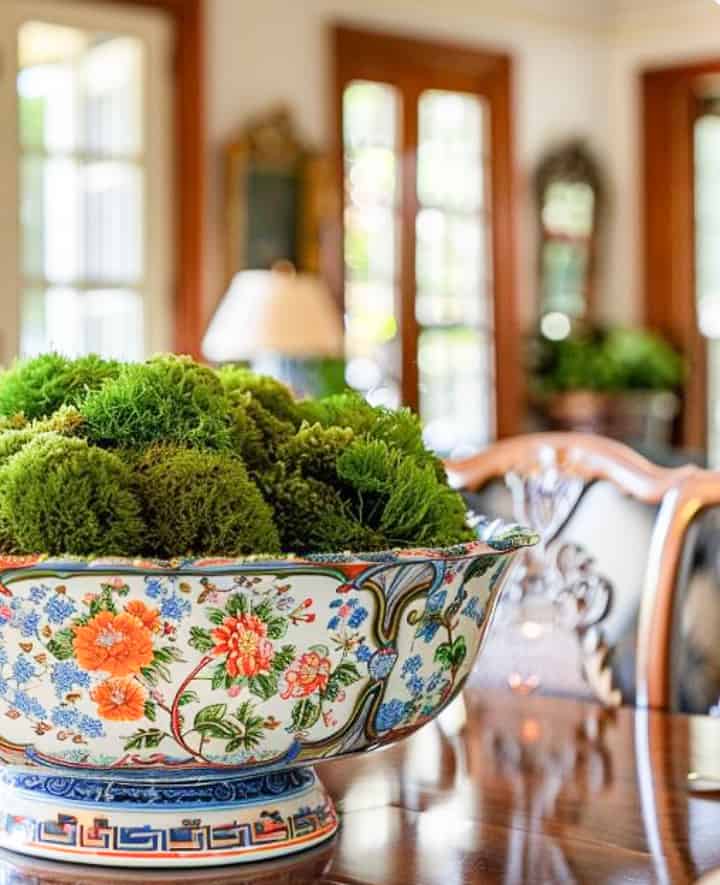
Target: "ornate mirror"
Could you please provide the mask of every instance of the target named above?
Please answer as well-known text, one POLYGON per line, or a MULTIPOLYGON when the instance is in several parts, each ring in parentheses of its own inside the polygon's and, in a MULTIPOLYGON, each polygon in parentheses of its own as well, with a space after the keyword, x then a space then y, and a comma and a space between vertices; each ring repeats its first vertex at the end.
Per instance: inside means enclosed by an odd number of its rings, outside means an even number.
POLYGON ((548 328, 548 337, 565 337, 573 321, 591 318, 592 300, 599 223, 604 202, 598 166, 581 140, 570 142, 548 154, 537 169, 535 183, 538 210, 539 234, 540 318, 552 315, 549 325, 558 329, 548 328))

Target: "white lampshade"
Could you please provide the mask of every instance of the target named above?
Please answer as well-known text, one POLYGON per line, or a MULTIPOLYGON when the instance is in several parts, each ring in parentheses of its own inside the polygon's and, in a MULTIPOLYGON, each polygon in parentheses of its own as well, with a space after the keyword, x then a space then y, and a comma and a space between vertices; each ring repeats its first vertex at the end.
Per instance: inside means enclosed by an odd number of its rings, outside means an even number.
POLYGON ((278 355, 291 358, 336 357, 343 355, 343 328, 340 312, 326 285, 318 277, 282 270, 248 270, 237 274, 215 312, 203 340, 202 348, 204 356, 211 362, 220 363, 255 359, 267 355, 278 355))

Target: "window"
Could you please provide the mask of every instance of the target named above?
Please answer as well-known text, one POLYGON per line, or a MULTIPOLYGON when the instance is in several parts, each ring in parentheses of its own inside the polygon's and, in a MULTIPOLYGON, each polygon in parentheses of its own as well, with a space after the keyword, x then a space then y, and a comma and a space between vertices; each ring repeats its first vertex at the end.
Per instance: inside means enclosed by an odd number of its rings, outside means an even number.
POLYGON ((374 403, 395 406, 403 403, 419 410, 428 444, 441 454, 457 457, 479 450, 497 434, 514 433, 519 416, 518 382, 520 371, 514 310, 509 121, 509 62, 502 56, 338 28, 335 37, 343 206, 343 271, 347 342, 347 382, 374 403), (502 378, 501 390, 496 390, 495 378, 502 378))
POLYGON ((3 80, 3 105, 9 109, 10 131, 2 174, 12 177, 18 215, 1 245, 8 266, 15 268, 16 290, 3 289, 3 300, 11 303, 15 323, 4 323, 3 363, 16 354, 31 356, 51 348, 73 356, 92 352, 127 360, 143 359, 150 351, 169 348, 170 293, 169 108, 171 97, 169 69, 170 26, 163 18, 88 4, 63 4, 62 14, 47 16, 47 8, 24 2, 2 7, 0 25, 14 46, 4 57, 16 59, 15 77, 3 80))

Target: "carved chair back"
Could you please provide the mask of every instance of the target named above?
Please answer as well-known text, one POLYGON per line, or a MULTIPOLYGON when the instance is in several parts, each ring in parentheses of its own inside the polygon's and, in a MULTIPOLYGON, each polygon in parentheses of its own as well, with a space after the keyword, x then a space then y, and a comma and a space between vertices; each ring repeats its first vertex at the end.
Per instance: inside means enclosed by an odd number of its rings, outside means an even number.
POLYGON ((656 708, 669 708, 673 696, 672 649, 679 587, 687 570, 689 533, 699 513, 720 503, 720 474, 689 465, 677 468, 658 467, 622 443, 586 433, 539 433, 503 440, 472 458, 446 463, 451 483, 465 492, 474 510, 497 513, 533 527, 542 539, 519 563, 503 596, 487 648, 473 677, 476 681, 508 685, 516 691, 546 690, 595 698, 612 707, 623 701, 656 708))

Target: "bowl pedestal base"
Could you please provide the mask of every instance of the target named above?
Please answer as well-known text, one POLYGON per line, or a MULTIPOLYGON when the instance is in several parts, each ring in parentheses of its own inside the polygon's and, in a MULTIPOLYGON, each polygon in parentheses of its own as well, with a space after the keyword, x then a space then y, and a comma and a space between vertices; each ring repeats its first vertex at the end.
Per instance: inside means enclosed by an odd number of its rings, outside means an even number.
POLYGON ((305 767, 242 778, 230 773, 148 772, 113 772, 73 774, 57 770, 3 768, 0 777, 0 846, 23 854, 72 862, 127 867, 194 867, 253 861, 284 856, 316 845, 330 838, 339 826, 332 801, 312 768, 305 767))

